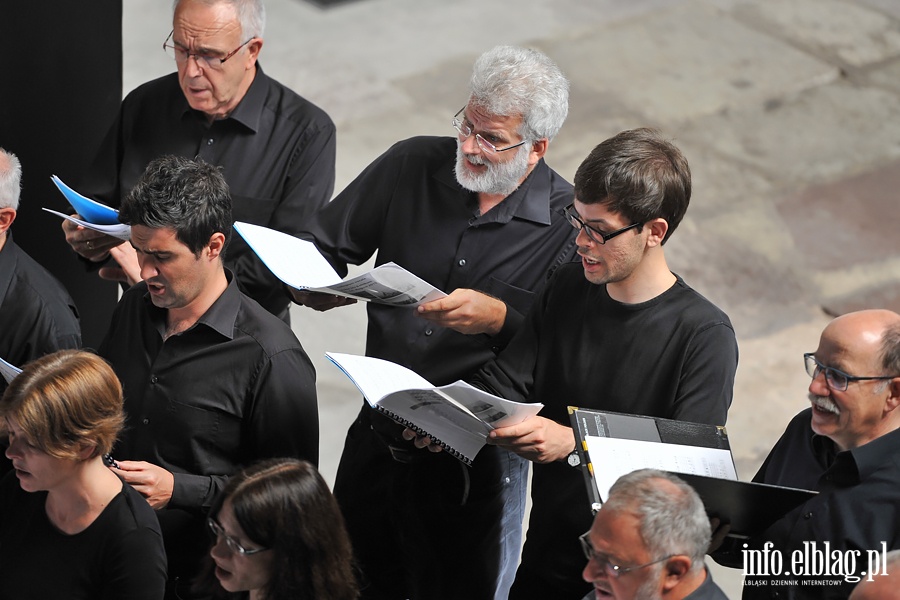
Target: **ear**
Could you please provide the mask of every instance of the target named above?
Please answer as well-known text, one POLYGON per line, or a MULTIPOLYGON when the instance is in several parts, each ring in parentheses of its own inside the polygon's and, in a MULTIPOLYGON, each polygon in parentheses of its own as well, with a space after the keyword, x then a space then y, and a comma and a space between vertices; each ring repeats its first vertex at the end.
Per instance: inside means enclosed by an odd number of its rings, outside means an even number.
POLYGON ((690 571, 692 564, 691 559, 685 555, 676 555, 667 560, 663 568, 663 590, 668 591, 680 584, 685 577, 690 571))
POLYGON ((528 166, 532 167, 538 163, 541 158, 545 155, 549 145, 549 141, 545 138, 532 142, 531 151, 529 155, 528 166))
POLYGON ((647 243, 648 247, 653 247, 660 246, 668 231, 668 224, 666 220, 662 218, 657 218, 645 223, 643 227, 649 232, 647 243))
POLYGON ((221 232, 216 232, 211 236, 207 246, 207 251, 209 259, 215 259, 219 257, 224 249, 225 243, 225 235, 221 232))
POLYGON ((78 455, 79 459, 83 461, 88 460, 98 455, 97 446, 92 443, 82 443, 78 451, 78 455))
POLYGON ((0 233, 5 233, 13 223, 17 215, 16 209, 7 207, 5 208, 0 208, 0 233))
POLYGON ((248 43, 245 64, 245 69, 249 70, 255 67, 260 52, 263 45, 263 38, 255 38, 248 43))
POLYGON ((891 412, 900 407, 900 377, 895 377, 892 379, 887 381, 886 391, 888 392, 888 396, 885 401, 885 412, 891 412))

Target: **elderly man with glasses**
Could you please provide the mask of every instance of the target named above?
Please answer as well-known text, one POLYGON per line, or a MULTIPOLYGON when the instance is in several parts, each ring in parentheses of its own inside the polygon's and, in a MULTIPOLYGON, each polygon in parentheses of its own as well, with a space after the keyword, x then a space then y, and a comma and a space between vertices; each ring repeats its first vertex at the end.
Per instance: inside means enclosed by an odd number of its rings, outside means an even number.
POLYGON ((566 407, 572 405, 600 410, 722 425, 732 398, 739 349, 728 316, 669 270, 663 248, 687 210, 691 192, 690 168, 683 154, 655 130, 639 129, 622 132, 598 145, 582 163, 575 174, 575 201, 564 213, 578 233, 576 240, 581 262, 560 267, 540 293, 519 334, 502 353, 471 380, 473 384, 505 398, 545 404, 539 415, 518 425, 492 430, 488 441, 534 462, 529 529, 510 599, 580 598, 588 589, 577 568, 581 552, 576 537, 590 526, 591 510, 566 407))
POLYGON ((710 524, 699 496, 689 485, 668 473, 645 468, 620 477, 610 489, 608 499, 596 515, 590 530, 579 538, 587 561, 581 576, 595 588, 582 600, 727 600, 726 596, 713 581, 703 561, 710 542, 710 524))
MULTIPOLYGON (((574 257, 574 233, 562 211, 572 200, 572 186, 546 164, 543 158, 568 113, 568 81, 547 56, 533 50, 503 46, 484 53, 475 63, 466 104, 452 119, 453 137, 417 137, 398 142, 377 159, 311 221, 308 234, 340 273, 346 274, 348 264, 363 264, 376 252, 376 265, 394 261, 450 295, 415 309, 369 304, 366 354, 405 365, 440 386, 469 376, 505 345, 523 321, 536 293, 554 269, 574 257)), ((364 598, 505 599, 520 552, 527 462, 496 448, 484 448, 470 468, 446 453, 431 453, 404 439, 401 430, 364 404, 349 432, 334 486, 363 574, 364 598)), ((346 303, 343 299, 320 294, 296 293, 297 302, 322 310, 346 303)))
MULTIPOLYGON (((866 310, 843 315, 830 322, 821 334, 817 350, 804 355, 806 370, 810 376, 809 399, 811 406, 794 417, 754 478, 757 482, 819 491, 818 495, 786 515, 745 546, 721 549, 714 556, 718 562, 743 569, 745 553, 755 556, 766 547, 783 559, 783 570, 793 574, 799 585, 782 585, 787 576, 750 576, 753 586, 745 586, 743 598, 848 598, 856 581, 880 565, 871 561, 870 556, 883 558, 884 551, 900 548, 900 371, 900 315, 888 310, 866 310), (801 561, 793 564, 794 553, 801 561)), ((763 575, 757 567, 752 575, 763 575)))
MULTIPOLYGON (((174 0, 173 29, 162 44, 178 71, 140 86, 124 99, 118 116, 101 148, 93 169, 78 185, 79 191, 116 208, 152 160, 164 155, 195 157, 222 168, 234 200, 234 218, 293 234, 300 231, 308 216, 327 203, 333 192, 335 176, 335 126, 325 112, 265 74, 257 61, 264 43, 265 10, 262 0, 174 0)), ((234 272, 243 291, 286 322, 291 300, 284 287, 237 235, 231 242, 225 264, 234 272)), ((129 245, 109 236, 62 221, 68 244, 89 262, 103 263, 111 256, 120 266, 101 268, 99 275, 132 283, 140 279, 136 258, 129 245)))

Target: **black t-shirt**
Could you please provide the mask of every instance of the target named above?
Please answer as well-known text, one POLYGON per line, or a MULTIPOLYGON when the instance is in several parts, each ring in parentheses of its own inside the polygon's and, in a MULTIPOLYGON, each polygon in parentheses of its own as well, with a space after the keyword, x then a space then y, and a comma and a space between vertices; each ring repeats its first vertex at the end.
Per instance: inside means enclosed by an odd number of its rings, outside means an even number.
POLYGON ((59 598, 71 600, 159 600, 163 597, 166 578, 166 560, 159 525, 155 514, 146 501, 131 486, 123 483, 123 489, 84 531, 70 535, 61 532, 52 525, 45 512, 46 492, 29 493, 22 490, 14 473, 8 473, 0 485, 0 600, 45 600, 59 598))

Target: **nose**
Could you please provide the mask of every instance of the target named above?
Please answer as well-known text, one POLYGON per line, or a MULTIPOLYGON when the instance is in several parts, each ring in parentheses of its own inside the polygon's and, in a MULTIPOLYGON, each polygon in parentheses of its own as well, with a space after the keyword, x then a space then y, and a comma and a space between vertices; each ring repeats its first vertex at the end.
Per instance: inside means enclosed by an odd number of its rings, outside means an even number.
POLYGON ((580 247, 586 247, 593 246, 595 242, 587 233, 586 228, 582 226, 578 231, 576 238, 576 245, 580 247))
POLYGON ((606 577, 606 573, 605 569, 600 567, 595 560, 589 560, 585 566, 582 573, 582 577, 584 581, 591 583, 603 577, 606 577))
POLYGON ((228 549, 224 537, 217 537, 214 544, 210 550, 210 555, 214 558, 227 558, 230 553, 228 549))
POLYGON ((824 397, 830 395, 830 388, 827 383, 824 371, 820 371, 811 381, 809 385, 809 392, 815 395, 824 397))
POLYGON ((481 148, 478 144, 474 132, 465 138, 461 140, 461 147, 462 151, 466 154, 478 154, 482 153, 481 148))
POLYGON ((145 281, 157 275, 158 272, 151 260, 139 258, 139 262, 141 278, 145 281))
POLYGON ((184 66, 186 74, 190 77, 198 77, 202 75, 202 68, 200 64, 199 58, 195 55, 189 54, 186 61, 184 62, 184 66))
POLYGON ((21 453, 18 449, 18 442, 15 440, 11 440, 8 447, 5 452, 5 455, 8 459, 13 460, 21 457, 21 453))

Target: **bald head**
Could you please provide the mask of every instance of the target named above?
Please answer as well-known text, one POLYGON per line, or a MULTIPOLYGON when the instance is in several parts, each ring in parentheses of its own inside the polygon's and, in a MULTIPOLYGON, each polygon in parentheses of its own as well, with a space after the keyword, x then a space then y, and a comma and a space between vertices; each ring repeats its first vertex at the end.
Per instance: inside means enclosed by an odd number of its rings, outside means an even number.
POLYGON ((900 375, 900 314, 884 309, 872 309, 848 313, 833 319, 822 333, 822 339, 828 339, 837 346, 838 350, 854 357, 859 360, 866 360, 874 370, 870 374, 889 375, 900 375))
POLYGON ((900 550, 893 550, 886 555, 886 575, 880 575, 873 577, 871 581, 865 579, 856 586, 848 600, 900 600, 900 550))

